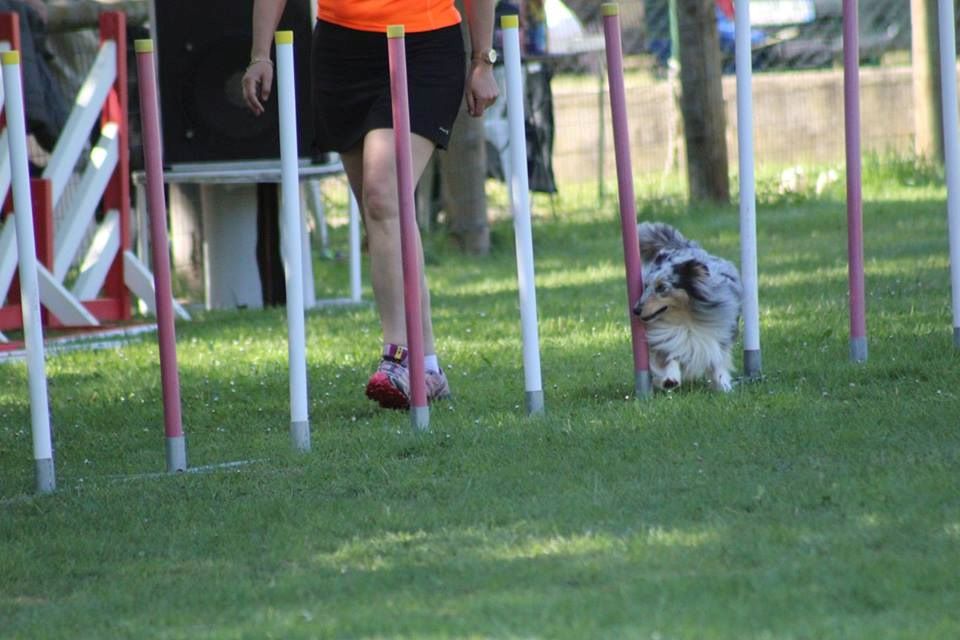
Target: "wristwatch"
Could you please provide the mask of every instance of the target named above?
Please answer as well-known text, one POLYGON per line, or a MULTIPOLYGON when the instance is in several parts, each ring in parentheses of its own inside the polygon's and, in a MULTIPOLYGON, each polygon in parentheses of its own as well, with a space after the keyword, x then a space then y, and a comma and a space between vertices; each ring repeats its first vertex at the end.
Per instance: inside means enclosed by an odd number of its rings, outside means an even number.
POLYGON ((478 52, 474 52, 471 57, 471 60, 485 63, 492 66, 497 62, 498 58, 496 50, 491 48, 489 48, 478 52))

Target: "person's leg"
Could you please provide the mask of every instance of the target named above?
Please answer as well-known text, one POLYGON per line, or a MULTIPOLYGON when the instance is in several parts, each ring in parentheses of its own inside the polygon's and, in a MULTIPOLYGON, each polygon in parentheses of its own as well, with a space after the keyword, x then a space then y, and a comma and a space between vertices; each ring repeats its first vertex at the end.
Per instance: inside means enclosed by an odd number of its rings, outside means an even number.
MULTIPOLYGON (((371 264, 371 278, 382 326, 385 343, 406 344, 406 327, 403 303, 403 279, 400 240, 399 208, 393 131, 388 129, 374 129, 366 135, 361 149, 344 154, 343 161, 352 185, 356 184, 355 174, 360 173, 360 200, 365 221, 371 264)), ((424 170, 434 149, 434 143, 419 135, 411 134, 414 183, 418 181, 424 170)), ((424 276, 421 281, 421 311, 423 319, 424 353, 434 353, 434 344, 429 304, 429 294, 424 276)), ((417 256, 423 275, 423 256, 419 232, 416 236, 417 256)))
MULTIPOLYGON (((362 145, 340 156, 355 194, 360 202, 364 217, 371 263, 371 279, 381 323, 384 345, 407 345, 406 321, 403 303, 403 279, 399 216, 399 204, 393 131, 388 129, 374 129, 366 135, 362 145)), ((421 271, 421 311, 424 352, 428 359, 436 361, 429 292, 424 270, 422 243, 418 232, 415 237, 418 263, 421 271)), ((434 143, 416 134, 411 134, 413 181, 418 181, 424 170, 434 149, 434 143)), ((377 397, 383 406, 402 407, 405 403, 393 393, 387 398, 377 397)), ((439 390, 431 395, 440 398, 450 393, 444 377, 441 384, 433 384, 439 390)), ((407 381, 391 378, 404 395, 408 394, 407 381)))

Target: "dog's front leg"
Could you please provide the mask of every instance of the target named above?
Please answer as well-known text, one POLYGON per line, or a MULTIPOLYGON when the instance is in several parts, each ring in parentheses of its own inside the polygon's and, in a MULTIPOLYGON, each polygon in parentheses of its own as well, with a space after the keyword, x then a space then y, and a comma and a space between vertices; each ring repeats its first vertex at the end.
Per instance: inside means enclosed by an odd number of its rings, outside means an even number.
POLYGON ((654 383, 660 388, 667 391, 673 390, 681 385, 681 372, 679 364, 676 360, 669 360, 659 372, 659 379, 655 378, 654 383))
POLYGON ((730 373, 727 369, 721 366, 714 366, 711 370, 711 379, 714 389, 723 392, 729 392, 733 390, 732 379, 730 373))

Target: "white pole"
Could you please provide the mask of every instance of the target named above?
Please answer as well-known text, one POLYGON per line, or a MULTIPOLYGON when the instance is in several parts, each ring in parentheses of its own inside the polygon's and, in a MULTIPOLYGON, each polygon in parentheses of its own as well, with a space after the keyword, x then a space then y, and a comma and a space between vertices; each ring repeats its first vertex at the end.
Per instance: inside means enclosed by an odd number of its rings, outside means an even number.
POLYGON ((348 184, 349 214, 349 253, 350 299, 354 302, 360 302, 362 294, 361 283, 361 258, 360 235, 360 214, 359 205, 348 184))
POLYGON ((952 0, 938 0, 938 12, 942 98, 942 110, 945 150, 945 164, 947 183, 947 203, 953 322, 953 340, 955 348, 960 348, 960 151, 958 137, 958 117, 956 67, 956 36, 954 30, 954 9, 952 0))
POLYGON ((518 268, 518 283, 520 306, 527 413, 531 415, 544 413, 544 399, 542 387, 538 335, 529 190, 527 168, 527 153, 523 106, 524 95, 522 79, 517 15, 508 15, 501 18, 502 24, 508 122, 510 133, 510 170, 509 178, 518 268))
POLYGON ((55 489, 55 473, 44 357, 44 348, 40 309, 32 202, 28 162, 27 142, 19 51, 2 52, 3 83, 6 103, 5 108, 9 146, 15 225, 17 240, 21 296, 21 308, 27 360, 33 448, 36 474, 37 493, 52 493, 55 489))
POLYGON ((740 210, 741 274, 743 290, 744 344, 744 375, 749 378, 759 377, 761 369, 756 221, 755 172, 754 162, 751 31, 749 7, 749 0, 740 0, 736 3, 735 16, 735 50, 737 95, 740 210))
POLYGON ((290 377, 291 435, 294 447, 300 451, 310 451, 310 433, 308 413, 301 247, 301 223, 295 87, 292 31, 277 31, 275 35, 281 166, 281 192, 282 206, 281 219, 283 255, 286 280, 289 373, 290 377))

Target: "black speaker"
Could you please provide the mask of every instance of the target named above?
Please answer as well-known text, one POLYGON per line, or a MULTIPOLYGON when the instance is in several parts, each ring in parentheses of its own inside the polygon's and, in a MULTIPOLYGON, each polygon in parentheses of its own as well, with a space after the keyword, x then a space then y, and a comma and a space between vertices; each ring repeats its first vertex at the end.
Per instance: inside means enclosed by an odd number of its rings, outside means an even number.
MULTIPOLYGON (((279 158, 279 132, 276 81, 264 114, 254 117, 242 99, 241 79, 249 61, 252 30, 252 2, 233 0, 154 0, 153 5, 165 165, 279 158)), ((288 0, 278 30, 293 30, 296 87, 299 155, 306 158, 312 155, 313 124, 310 115, 310 41, 311 35, 310 0, 288 0)))

